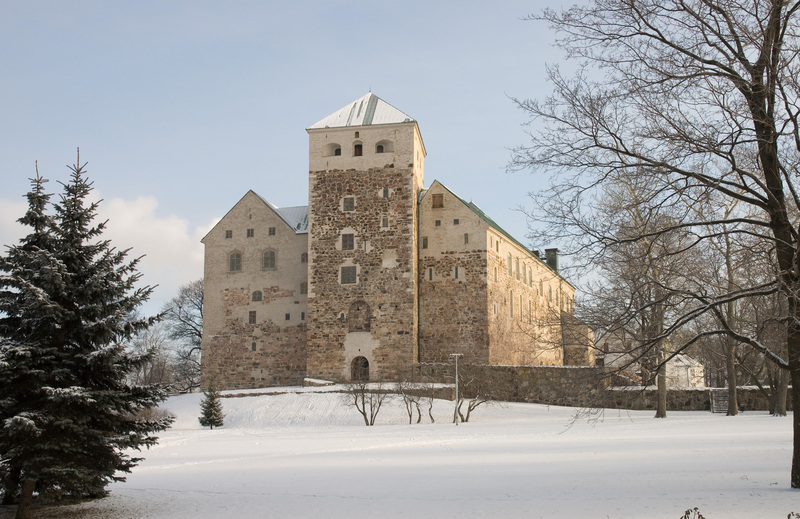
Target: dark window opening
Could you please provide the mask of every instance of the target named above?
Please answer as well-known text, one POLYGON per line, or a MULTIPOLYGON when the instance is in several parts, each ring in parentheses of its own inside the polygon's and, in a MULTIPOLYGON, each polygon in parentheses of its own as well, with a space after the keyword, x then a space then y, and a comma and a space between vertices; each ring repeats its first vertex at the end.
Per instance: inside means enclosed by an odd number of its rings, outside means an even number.
POLYGON ((354 250, 354 234, 342 234, 342 250, 354 250))
POLYGON ((271 250, 269 251, 265 251, 263 255, 263 269, 276 269, 276 252, 271 250))
POLYGON ((250 311, 248 320, 249 324, 256 324, 256 311, 250 311))
POLYGON ((274 227, 269 227, 268 231, 268 235, 273 236, 276 234, 276 228, 274 227))
POLYGON ((443 194, 433 194, 432 205, 433 208, 443 208, 444 204, 443 203, 443 194))
POLYGON ((343 210, 346 211, 353 211, 354 209, 354 197, 345 197, 343 200, 343 210))
POLYGON ((262 292, 260 291, 254 291, 252 294, 252 301, 262 301, 262 292))
POLYGON ((291 314, 287 313, 285 315, 285 320, 288 321, 291 319, 290 315, 291 314))
POLYGON ((341 156, 341 148, 335 148, 334 151, 334 156, 341 156))
POLYGON ((423 237, 422 240, 422 247, 423 249, 427 249, 428 247, 428 239, 427 237, 423 237))
POLYGON ((308 261, 308 253, 302 253, 301 256, 301 263, 307 263, 308 261))
POLYGON ((241 254, 237 253, 230 254, 229 268, 230 272, 237 272, 241 271, 242 267, 241 260, 241 254))
POLYGON ((251 229, 247 229, 247 233, 246 234, 248 238, 250 238, 254 237, 254 229, 250 228, 251 229))
POLYGON ((225 233, 225 238, 227 239, 231 239, 232 237, 232 230, 226 230, 225 233))
POLYGON ((364 356, 360 356, 355 358, 352 362, 351 369, 351 377, 353 381, 369 381, 369 362, 364 356))
POLYGON ((254 342, 252 342, 251 345, 251 351, 256 351, 257 347, 257 344, 254 342))
POLYGON ((355 144, 354 147, 354 156, 361 156, 363 155, 362 148, 362 144, 355 144))
POLYGON ((307 282, 301 282, 300 285, 300 294, 307 294, 307 282))
POLYGON ((341 267, 341 284, 356 284, 356 266, 350 266, 348 267, 341 267))

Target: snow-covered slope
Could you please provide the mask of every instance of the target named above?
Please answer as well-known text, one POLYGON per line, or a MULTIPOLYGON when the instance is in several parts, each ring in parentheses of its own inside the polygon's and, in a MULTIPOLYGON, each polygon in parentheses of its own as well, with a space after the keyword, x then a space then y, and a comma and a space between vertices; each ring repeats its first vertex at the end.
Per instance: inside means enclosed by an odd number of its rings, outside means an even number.
POLYGON ((200 394, 171 398, 164 406, 178 415, 174 428, 162 434, 159 446, 143 453, 146 458, 123 483, 111 485, 111 498, 79 506, 82 517, 191 518, 488 518, 678 518, 695 505, 707 519, 785 518, 790 511, 800 511, 800 493, 788 489, 791 448, 791 420, 753 412, 730 418, 705 412, 671 413, 666 420, 653 420, 651 412, 606 411, 602 420, 573 420, 575 409, 526 404, 480 406, 469 424, 451 425, 452 402, 436 401, 434 425, 423 413, 423 424, 409 425, 402 403, 387 403, 374 427, 365 427, 359 413, 344 405, 343 395, 315 390, 254 397, 224 398, 225 427, 211 431, 198 426, 200 394))

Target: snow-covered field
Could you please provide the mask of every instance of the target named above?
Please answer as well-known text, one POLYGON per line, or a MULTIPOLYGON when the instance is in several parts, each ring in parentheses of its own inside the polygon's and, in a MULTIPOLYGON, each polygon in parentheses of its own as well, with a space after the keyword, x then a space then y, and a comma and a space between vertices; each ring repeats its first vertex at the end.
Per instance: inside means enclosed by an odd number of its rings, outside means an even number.
POLYGON ((731 418, 706 412, 672 412, 665 421, 652 418, 653 412, 606 411, 601 421, 573 420, 575 409, 528 404, 508 404, 479 407, 468 424, 451 425, 452 402, 436 401, 433 425, 423 413, 423 423, 410 425, 401 402, 384 406, 374 427, 365 427, 357 410, 344 406, 342 394, 306 391, 301 393, 223 399, 226 417, 223 429, 201 429, 197 420, 202 394, 173 397, 163 406, 177 415, 177 420, 124 483, 111 485, 111 498, 78 506, 74 517, 187 518, 506 518, 680 518, 687 509, 697 507, 707 519, 762 518, 784 519, 792 511, 800 512, 800 492, 788 488, 791 450, 791 420, 754 412, 731 418))

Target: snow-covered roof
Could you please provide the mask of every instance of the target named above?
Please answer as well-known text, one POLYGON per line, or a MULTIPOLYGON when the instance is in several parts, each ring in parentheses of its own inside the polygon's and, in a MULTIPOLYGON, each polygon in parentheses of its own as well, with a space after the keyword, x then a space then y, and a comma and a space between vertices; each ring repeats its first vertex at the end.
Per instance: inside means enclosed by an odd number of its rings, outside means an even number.
POLYGON ((308 233, 308 206, 295 206, 293 207, 275 208, 276 211, 296 233, 308 233))
POLYGON ((413 118, 387 103, 370 92, 362 97, 352 102, 312 125, 307 129, 337 128, 335 127, 361 126, 413 122, 413 118))

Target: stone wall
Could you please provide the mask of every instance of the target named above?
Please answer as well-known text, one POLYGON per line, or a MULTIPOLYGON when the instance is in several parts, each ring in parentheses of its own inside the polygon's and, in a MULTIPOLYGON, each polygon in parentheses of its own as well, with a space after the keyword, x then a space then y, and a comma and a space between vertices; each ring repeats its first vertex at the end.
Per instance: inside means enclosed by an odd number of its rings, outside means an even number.
POLYGON ((202 346, 202 384, 205 388, 212 380, 219 389, 239 389, 300 383, 305 375, 305 350, 306 296, 301 288, 307 280, 307 234, 296 232, 257 195, 250 190, 203 239, 205 247, 204 282, 204 319, 202 346), (266 269, 263 261, 264 251, 274 251, 275 262, 266 269), (231 270, 230 256, 235 253, 240 255, 240 269, 231 270))
MULTIPOLYGON (((480 386, 480 391, 497 400, 580 407, 602 407, 611 409, 654 410, 656 406, 656 388, 632 387, 609 387, 610 379, 603 368, 594 367, 458 365, 462 384, 467 378, 478 381, 462 389, 464 394, 469 397, 474 396, 475 389, 480 386)), ((710 410, 711 392, 721 390, 709 388, 668 388, 667 410, 710 410)), ((414 374, 417 380, 453 383, 455 366, 451 363, 416 364, 414 374)), ((769 402, 762 392, 753 387, 739 387, 738 394, 740 408, 745 411, 768 410, 769 402)), ((790 398, 787 405, 788 411, 792 409, 790 398)))
POLYGON ((421 183, 421 159, 415 156, 417 129, 415 123, 385 127, 349 127, 310 131, 309 244, 308 377, 344 381, 350 380, 353 362, 362 357, 369 363, 369 380, 394 380, 417 356, 416 228, 418 187, 421 183), (355 283, 342 283, 344 268, 355 268, 355 283), (353 313, 368 313, 366 323, 353 328, 353 313), (353 142, 363 143, 363 156, 351 156, 353 142), (327 151, 332 145, 341 146, 343 156, 326 156, 327 151), (374 145, 377 141, 386 143, 383 153, 376 153, 374 145), (312 169, 321 166, 327 169, 312 169))
MULTIPOLYGON (((629 387, 625 388, 610 388, 606 391, 603 403, 604 407, 624 409, 655 410, 657 401, 657 392, 655 388, 629 387)), ((711 393, 715 391, 726 392, 725 388, 668 388, 667 399, 667 410, 711 410, 711 393)), ((740 410, 745 411, 765 411, 769 409, 769 400, 757 387, 738 387, 737 394, 740 410)), ((792 409, 791 396, 788 394, 787 411, 792 409)))
MULTIPOLYGON (((590 406, 601 398, 606 382, 603 369, 594 367, 520 366, 459 365, 460 378, 464 381, 464 373, 469 372, 472 379, 479 380, 483 390, 489 393, 494 400, 538 403, 567 406, 590 406)), ((452 382, 454 378, 454 364, 418 364, 416 368, 416 375, 421 380, 433 379, 443 382, 452 382)), ((464 388, 466 396, 473 396, 468 387, 464 388)))

